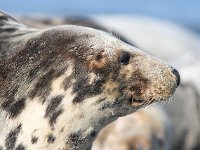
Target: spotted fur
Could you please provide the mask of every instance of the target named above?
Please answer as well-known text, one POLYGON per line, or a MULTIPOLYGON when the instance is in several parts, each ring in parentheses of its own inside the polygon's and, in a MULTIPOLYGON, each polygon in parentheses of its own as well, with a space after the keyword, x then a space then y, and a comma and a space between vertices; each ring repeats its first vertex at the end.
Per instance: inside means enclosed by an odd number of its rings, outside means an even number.
POLYGON ((100 130, 106 125, 119 117, 136 111, 140 108, 155 102, 168 99, 174 93, 175 89, 178 85, 179 77, 178 73, 172 67, 134 47, 131 46, 104 32, 90 28, 70 25, 61 26, 50 28, 43 30, 33 29, 20 24, 11 17, 1 11, 0 16, 1 31, 0 36, 0 142, 0 146, 3 149, 33 150, 38 149, 71 149, 82 150, 90 148, 93 141, 100 130))

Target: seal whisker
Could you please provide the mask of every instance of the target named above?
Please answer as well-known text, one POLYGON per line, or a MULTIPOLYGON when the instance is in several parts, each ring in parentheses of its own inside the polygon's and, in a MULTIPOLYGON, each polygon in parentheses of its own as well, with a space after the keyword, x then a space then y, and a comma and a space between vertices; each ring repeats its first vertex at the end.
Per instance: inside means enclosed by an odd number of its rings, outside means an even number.
MULTIPOLYGON (((105 25, 103 25, 106 29, 109 34, 113 35, 112 28, 110 27, 111 26, 105 23, 103 24, 105 25)), ((105 16, 104 15, 104 17, 105 17, 105 16)))

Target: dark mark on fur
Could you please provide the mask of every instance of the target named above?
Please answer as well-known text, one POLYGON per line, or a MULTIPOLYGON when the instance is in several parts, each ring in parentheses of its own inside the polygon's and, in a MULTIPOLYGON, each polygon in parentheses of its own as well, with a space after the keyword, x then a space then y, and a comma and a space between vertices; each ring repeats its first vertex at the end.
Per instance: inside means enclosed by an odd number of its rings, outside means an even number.
POLYGON ((49 143, 53 143, 56 139, 51 133, 48 137, 47 142, 49 143))
POLYGON ((60 70, 52 69, 47 72, 41 77, 40 78, 37 82, 34 87, 29 93, 29 97, 33 99, 33 98, 37 96, 41 96, 43 101, 44 102, 46 98, 46 96, 48 96, 50 92, 50 87, 53 80, 54 79, 58 77, 64 73, 64 69, 58 69, 60 70))
POLYGON ((66 143, 70 145, 70 147, 74 147, 75 149, 79 147, 78 146, 82 144, 83 143, 83 139, 80 137, 82 136, 81 131, 76 131, 78 132, 75 132, 69 135, 66 143))
POLYGON ((96 135, 96 131, 94 130, 93 129, 90 133, 90 137, 95 137, 96 135))
POLYGON ((16 150, 25 150, 25 146, 21 144, 17 146, 19 147, 16 148, 16 150))
POLYGON ((62 114, 63 110, 64 109, 60 109, 56 111, 55 111, 50 118, 50 120, 49 120, 51 125, 53 126, 54 123, 56 123, 56 121, 59 115, 62 114))
POLYGON ((3 103, 2 104, 2 108, 8 112, 11 118, 13 118, 17 116, 21 113, 25 106, 25 98, 21 98, 21 99, 15 101, 14 99, 11 99, 3 103))
POLYGON ((16 141, 19 133, 21 129, 21 125, 22 127, 21 123, 16 129, 10 131, 7 137, 6 136, 5 145, 8 150, 13 150, 15 146, 16 141))
POLYGON ((91 84, 88 83, 88 78, 86 74, 88 73, 84 73, 82 73, 86 75, 79 76, 78 78, 77 78, 75 83, 74 84, 73 88, 75 93, 77 93, 76 97, 74 98, 73 103, 77 103, 81 102, 86 98, 88 98, 96 95, 101 93, 103 91, 102 86, 102 85, 105 81, 104 78, 99 78, 101 79, 96 80, 91 84))
POLYGON ((60 131, 60 133, 63 133, 64 131, 64 127, 62 127, 60 131))
POLYGON ((64 88, 64 90, 67 90, 70 86, 71 88, 72 83, 71 78, 73 77, 71 76, 67 77, 66 77, 63 82, 62 84, 64 88))
POLYGON ((18 30, 15 28, 0 28, 0 33, 5 32, 9 33, 7 32, 14 32, 18 30))
POLYGON ((41 77, 35 85, 32 91, 30 91, 29 95, 32 99, 36 96, 42 96, 40 95, 44 96, 48 95, 50 88, 49 90, 50 86, 51 81, 52 82, 54 75, 55 72, 57 72, 53 69, 49 71, 46 74, 41 77))
POLYGON ((38 137, 34 136, 32 136, 31 141, 32 144, 36 144, 38 140, 38 137))
POLYGON ((18 29, 18 27, 17 26, 13 26, 12 22, 15 21, 13 22, 17 22, 15 19, 8 15, 3 14, 0 10, 0 16, 1 14, 0 19, 0 25, 1 29, 0 27, 0 33, 4 33, 3 32, 10 34, 13 32, 17 31, 18 29))
POLYGON ((49 104, 48 105, 45 113, 45 117, 49 117, 51 119, 49 120, 51 125, 53 125, 56 121, 57 117, 64 111, 60 108, 57 107, 60 105, 60 104, 63 98, 63 97, 64 96, 61 95, 57 96, 51 99, 49 104))
POLYGON ((0 150, 3 150, 3 148, 4 147, 0 146, 0 150))

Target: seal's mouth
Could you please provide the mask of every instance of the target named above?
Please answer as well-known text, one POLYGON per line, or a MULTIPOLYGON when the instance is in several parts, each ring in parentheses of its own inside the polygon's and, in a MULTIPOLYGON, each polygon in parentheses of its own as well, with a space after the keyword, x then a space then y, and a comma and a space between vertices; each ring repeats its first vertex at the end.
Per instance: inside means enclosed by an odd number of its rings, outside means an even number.
POLYGON ((145 101, 142 99, 134 99, 133 97, 129 98, 128 102, 129 101, 131 103, 143 103, 145 101))
POLYGON ((128 99, 128 101, 131 105, 135 106, 139 106, 143 104, 145 100, 141 99, 137 99, 132 96, 134 95, 130 95, 128 99))

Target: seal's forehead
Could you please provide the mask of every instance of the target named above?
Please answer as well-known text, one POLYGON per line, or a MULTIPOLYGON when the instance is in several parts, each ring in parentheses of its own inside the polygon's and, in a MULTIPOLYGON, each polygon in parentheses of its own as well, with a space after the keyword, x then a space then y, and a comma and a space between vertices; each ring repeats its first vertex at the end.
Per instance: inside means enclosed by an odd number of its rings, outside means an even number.
POLYGON ((77 26, 74 26, 75 31, 76 31, 83 34, 88 34, 93 35, 90 41, 92 44, 94 48, 98 48, 100 45, 105 50, 109 52, 109 51, 113 51, 118 50, 130 52, 130 53, 135 52, 140 53, 144 53, 144 51, 133 46, 120 40, 120 39, 114 36, 109 33, 99 30, 93 29, 93 28, 77 26))
POLYGON ((121 51, 136 52, 142 52, 142 51, 130 45, 125 43, 119 39, 110 34, 103 31, 94 29, 92 28, 79 26, 73 25, 62 25, 64 26, 59 26, 51 28, 50 29, 51 33, 54 30, 57 36, 57 30, 63 39, 73 39, 74 43, 73 44, 84 46, 90 49, 90 53, 92 53, 98 51, 102 51, 102 50, 110 55, 112 55, 117 52, 121 51), (63 36, 66 36, 66 38, 63 38, 63 36))

